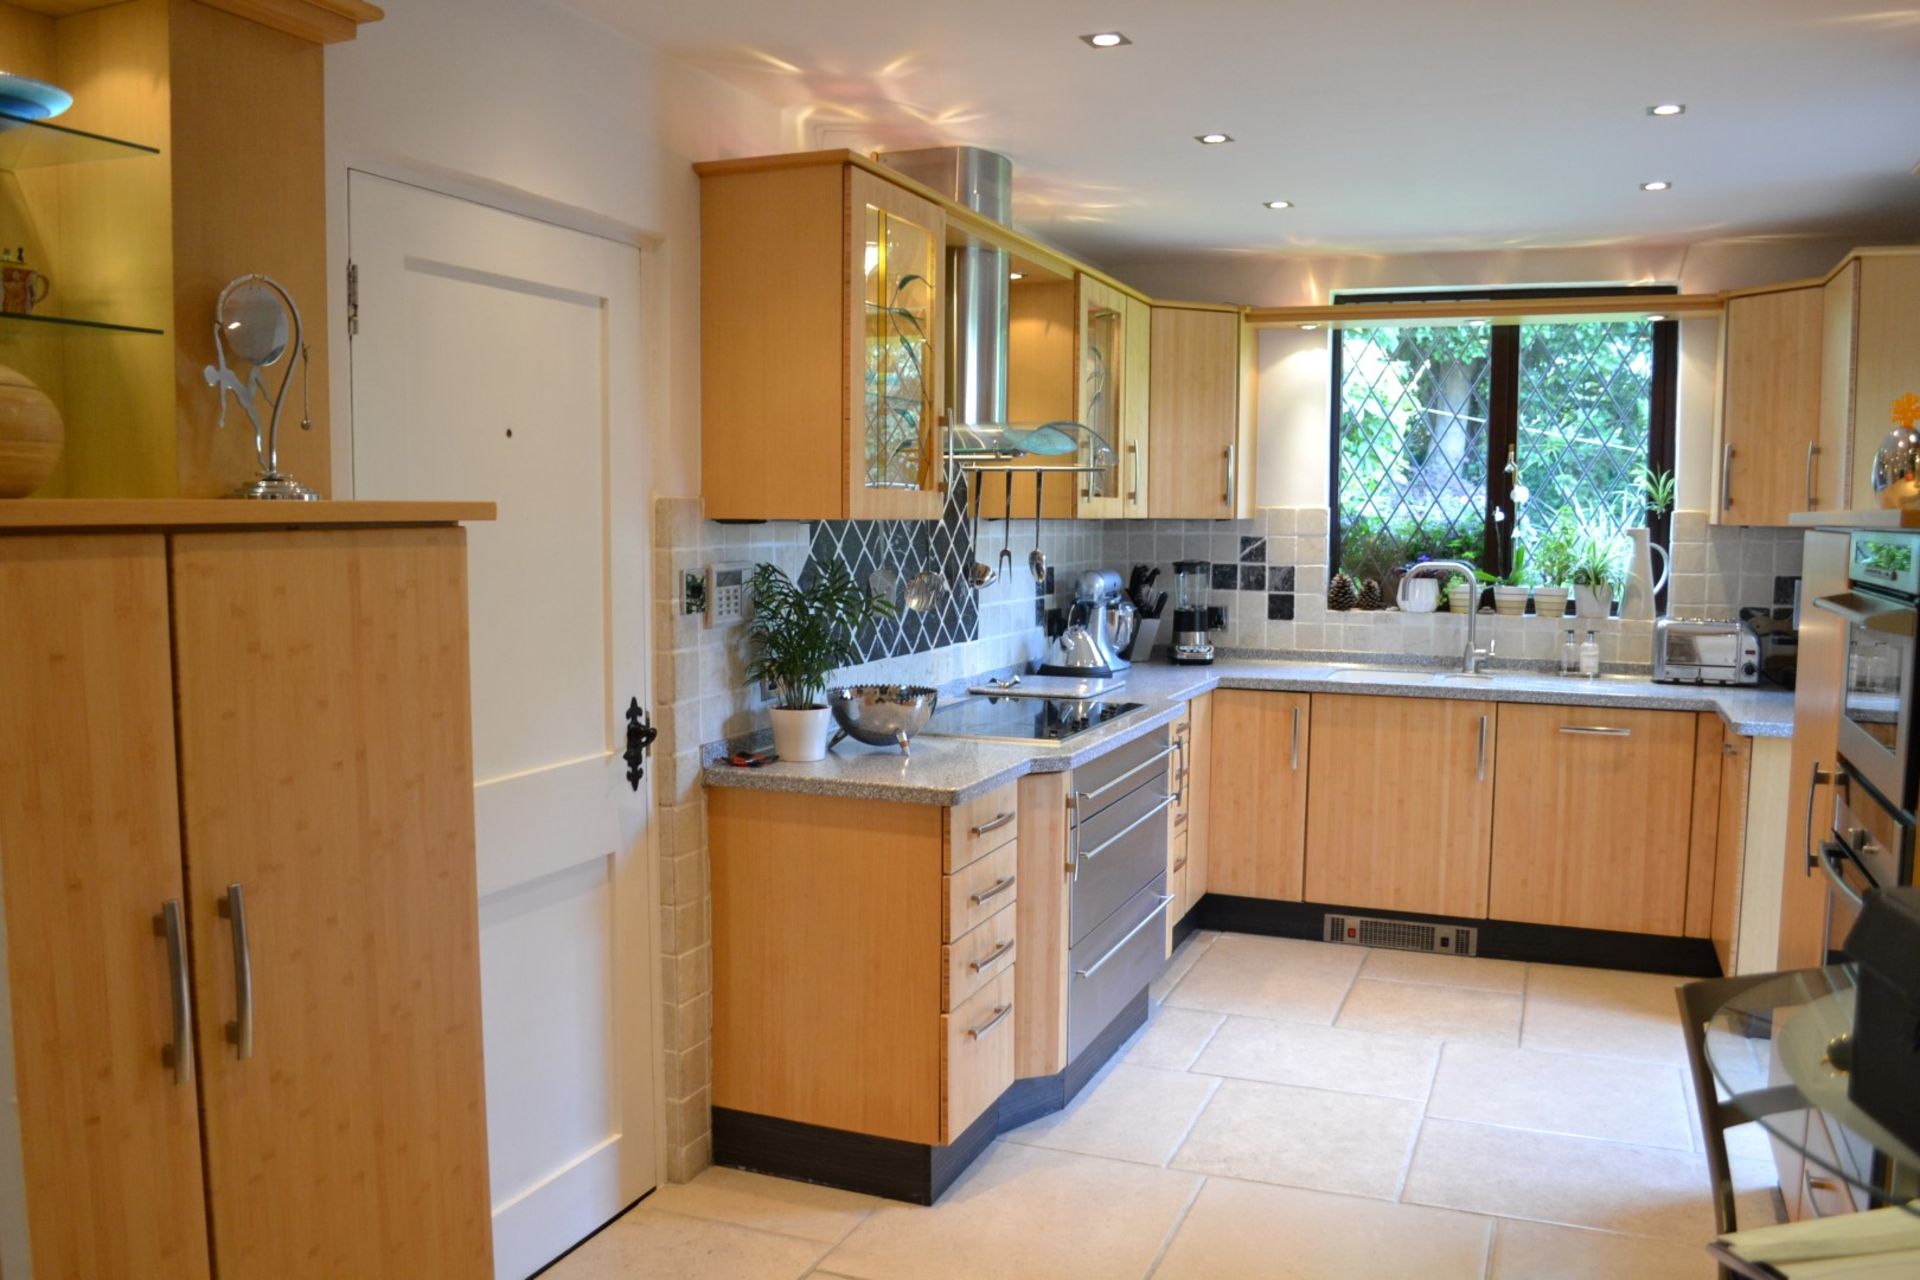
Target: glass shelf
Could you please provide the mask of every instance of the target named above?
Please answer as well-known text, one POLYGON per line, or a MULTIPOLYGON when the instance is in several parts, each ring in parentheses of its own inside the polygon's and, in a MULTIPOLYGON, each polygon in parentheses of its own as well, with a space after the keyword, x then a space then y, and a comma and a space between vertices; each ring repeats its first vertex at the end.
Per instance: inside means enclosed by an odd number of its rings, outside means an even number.
POLYGON ((122 324, 65 317, 40 312, 28 313, 0 311, 0 334, 8 325, 49 326, 48 332, 68 331, 117 334, 162 335, 165 331, 159 328, 122 324))
POLYGON ((28 120, 0 112, 0 170, 10 171, 68 164, 159 155, 156 148, 77 130, 45 121, 28 120))

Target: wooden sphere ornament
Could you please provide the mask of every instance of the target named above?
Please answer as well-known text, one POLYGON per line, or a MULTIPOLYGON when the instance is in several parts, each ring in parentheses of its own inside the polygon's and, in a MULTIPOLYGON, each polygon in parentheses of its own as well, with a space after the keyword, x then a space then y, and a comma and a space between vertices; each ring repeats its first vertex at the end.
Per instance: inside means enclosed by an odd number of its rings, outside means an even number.
POLYGON ((27 496, 47 481, 59 461, 64 441, 64 423, 53 401, 29 379, 12 368, 0 365, 0 499, 27 496))

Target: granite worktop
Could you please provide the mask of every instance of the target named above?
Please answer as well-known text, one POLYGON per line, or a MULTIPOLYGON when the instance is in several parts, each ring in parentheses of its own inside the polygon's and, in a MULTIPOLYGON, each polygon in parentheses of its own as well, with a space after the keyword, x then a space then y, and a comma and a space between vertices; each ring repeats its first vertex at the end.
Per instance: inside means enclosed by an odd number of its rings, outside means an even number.
POLYGON ((1382 695, 1718 713, 1736 735, 1787 739, 1792 733, 1792 692, 1769 688, 1658 684, 1641 676, 1610 675, 1590 679, 1522 671, 1500 671, 1474 678, 1440 667, 1412 667, 1227 658, 1210 666, 1184 667, 1140 662, 1126 673, 1125 687, 1115 696, 1144 704, 1141 709, 1062 743, 1019 743, 924 735, 914 738, 910 757, 893 748, 842 742, 824 761, 739 768, 725 763, 720 743, 712 746, 703 776, 706 785, 949 806, 1029 773, 1070 770, 1176 720, 1188 700, 1216 688, 1382 695))

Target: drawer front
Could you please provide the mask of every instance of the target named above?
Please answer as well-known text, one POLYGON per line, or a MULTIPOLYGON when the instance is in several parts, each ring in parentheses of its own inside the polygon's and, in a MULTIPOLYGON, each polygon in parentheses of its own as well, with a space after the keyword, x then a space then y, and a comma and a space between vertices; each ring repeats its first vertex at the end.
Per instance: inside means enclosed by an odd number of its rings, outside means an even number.
POLYGON ((947 869, 950 873, 1017 838, 1017 781, 995 789, 954 806, 948 810, 947 869))
POLYGON ((1074 769, 1072 785, 1082 814, 1094 814, 1144 782, 1156 780, 1164 781, 1168 776, 1164 769, 1156 770, 1154 766, 1173 758, 1174 754, 1167 731, 1158 729, 1074 769))
POLYGON ((952 1142, 990 1106, 1014 1082, 1014 970, 1010 968, 992 980, 944 1019, 946 1048, 945 1081, 945 1141, 952 1142))
POLYGON ((948 1011, 963 1003, 987 983, 1013 965, 1016 934, 1016 912, 1009 902, 990 918, 943 949, 945 971, 942 1010, 948 1011))
POLYGON ((1017 843, 1009 843, 946 877, 947 896, 944 941, 950 942, 966 934, 1013 902, 1017 895, 1015 882, 1018 848, 1017 843))
POLYGON ((1073 946, 1135 895, 1151 879, 1164 876, 1168 864, 1170 795, 1164 790, 1164 778, 1155 774, 1150 781, 1088 820, 1080 822, 1070 834, 1070 857, 1074 864, 1070 896, 1070 939, 1073 946))
POLYGON ((1166 890, 1167 880, 1162 873, 1069 952, 1068 1052, 1070 1061, 1083 1051, 1127 1004, 1159 974, 1165 963, 1167 934, 1161 916, 1171 904, 1166 890))

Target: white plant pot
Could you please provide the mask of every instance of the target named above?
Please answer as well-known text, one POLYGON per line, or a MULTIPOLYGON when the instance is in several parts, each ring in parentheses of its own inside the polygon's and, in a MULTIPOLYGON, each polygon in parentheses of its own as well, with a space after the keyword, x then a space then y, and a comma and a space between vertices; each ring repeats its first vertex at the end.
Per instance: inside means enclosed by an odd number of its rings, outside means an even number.
POLYGON ((1578 616, 1582 618, 1606 618, 1611 615, 1613 599, 1612 588, 1607 586, 1589 586, 1582 585, 1574 587, 1574 592, 1578 616))
POLYGON ((1560 619, 1565 616, 1569 595, 1568 589, 1564 587, 1535 587, 1533 591, 1534 607, 1536 616, 1551 619, 1560 619))
POLYGON ((1503 616, 1523 616, 1526 610, 1529 589, 1525 587, 1497 586, 1493 588, 1496 613, 1503 616))
POLYGON ((781 760, 789 762, 810 762, 824 759, 833 722, 831 709, 821 706, 804 709, 775 708, 770 713, 775 751, 781 760))

